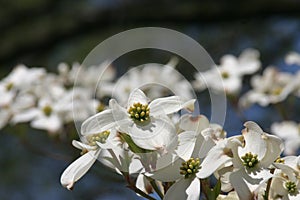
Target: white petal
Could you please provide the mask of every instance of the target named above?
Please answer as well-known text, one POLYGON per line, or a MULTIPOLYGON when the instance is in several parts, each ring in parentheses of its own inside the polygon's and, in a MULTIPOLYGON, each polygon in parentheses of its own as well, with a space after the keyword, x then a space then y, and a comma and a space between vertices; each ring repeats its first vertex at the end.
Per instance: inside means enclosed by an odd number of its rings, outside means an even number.
POLYGON ((271 125, 271 132, 276 135, 284 139, 295 138, 299 137, 299 128, 297 123, 293 121, 284 121, 280 123, 276 122, 271 125))
POLYGON ((246 200, 250 200, 254 197, 253 196, 247 185, 245 181, 242 177, 243 175, 242 170, 239 170, 235 172, 232 172, 229 178, 230 180, 230 182, 237 193, 240 199, 246 200))
POLYGON ((259 51, 258 51, 254 49, 245 49, 241 54, 239 57, 240 66, 242 66, 239 68, 239 72, 241 75, 248 74, 252 74, 256 72, 261 67, 261 63, 259 60, 259 51))
POLYGON ((201 165, 201 169, 199 171, 196 175, 200 178, 205 178, 209 176, 215 172, 219 167, 232 159, 232 158, 227 155, 226 155, 225 151, 226 145, 226 141, 221 141, 218 145, 213 147, 208 153, 206 158, 203 161, 201 165))
POLYGON ((47 130, 51 132, 55 132, 59 131, 59 130, 62 126, 62 121, 59 117, 55 115, 52 115, 48 117, 47 116, 43 116, 32 121, 31 124, 32 127, 38 129, 47 130))
POLYGON ((81 134, 85 135, 98 133, 104 131, 105 131, 115 126, 116 122, 112 113, 112 110, 109 109, 92 116, 83 122, 82 126, 81 127, 81 134))
POLYGON ((179 143, 176 151, 177 155, 184 159, 185 160, 189 160, 187 159, 191 158, 192 154, 193 153, 197 138, 199 134, 194 131, 186 131, 179 134, 178 139, 179 143))
POLYGON ((265 134, 264 136, 263 134, 263 139, 264 139, 267 145, 266 148, 267 150, 264 157, 260 162, 260 163, 264 169, 268 167, 279 157, 283 150, 283 144, 281 140, 281 139, 276 136, 265 134))
POLYGON ((263 133, 263 131, 260 127, 259 125, 252 121, 246 121, 248 122, 244 123, 244 125, 246 128, 258 133, 263 133))
POLYGON ((176 141, 177 141, 177 136, 174 125, 168 120, 166 119, 161 119, 163 118, 157 119, 151 118, 151 122, 144 126, 137 125, 135 122, 130 128, 129 126, 129 134, 136 145, 140 146, 142 148, 152 150, 156 150, 165 149, 167 148, 176 141))
MULTIPOLYGON (((169 152, 157 158, 156 163, 155 170, 157 170, 163 168, 164 168, 170 165, 170 163, 174 163, 178 158, 178 156, 172 151, 173 152, 169 152)), ((151 154, 151 153, 147 155, 149 159, 150 156, 150 160, 154 155, 154 158, 158 157, 154 154, 151 154)), ((143 155, 145 155, 144 153, 143 155)))
POLYGON ((188 196, 187 200, 198 200, 200 196, 200 180, 198 178, 194 178, 190 185, 186 190, 186 192, 188 196))
POLYGON ((40 112, 40 110, 35 108, 31 109, 30 109, 26 111, 20 113, 16 113, 13 117, 11 121, 11 122, 15 124, 18 123, 27 122, 38 116, 38 115, 40 112))
POLYGON ((170 97, 159 98, 152 101, 149 105, 150 111, 150 115, 154 116, 165 115, 171 114, 176 112, 186 107, 192 109, 190 108, 192 103, 193 105, 195 100, 191 100, 187 102, 186 102, 180 97, 176 96, 172 96, 170 97))
POLYGON ((212 130, 214 129, 208 128, 201 132, 201 136, 204 136, 204 138, 198 136, 196 143, 196 147, 194 152, 198 154, 195 156, 194 157, 204 158, 211 149, 211 148, 215 146, 215 143, 213 139, 212 138, 212 134, 208 135, 207 135, 208 133, 206 132, 211 132, 211 133, 215 132, 212 130))
POLYGON ((261 129, 256 123, 252 122, 246 122, 245 124, 246 128, 242 132, 243 135, 246 143, 244 148, 239 148, 238 151, 240 157, 245 155, 247 153, 251 152, 252 154, 256 154, 258 155, 258 159, 261 160, 264 156, 265 155, 267 146, 266 143, 262 137, 262 133, 263 133, 261 129))
POLYGON ((136 187, 141 190, 147 194, 152 193, 152 189, 153 191, 152 187, 147 179, 143 174, 139 174, 136 181, 136 187))
POLYGON ((177 157, 174 162, 169 163, 169 165, 163 168, 158 169, 157 171, 146 173, 145 175, 154 179, 157 180, 165 182, 175 181, 179 179, 184 178, 184 176, 180 174, 180 167, 182 166, 182 162, 184 162, 184 160, 180 158, 177 157))
POLYGON ((285 60, 285 62, 289 65, 295 64, 300 65, 300 54, 296 52, 290 52, 286 55, 285 60))
POLYGON ((185 200, 183 199, 194 200, 199 199, 200 195, 200 184, 198 179, 198 181, 193 179, 182 179, 172 185, 167 192, 164 198, 164 200, 185 200), (191 186, 192 182, 194 184, 191 186), (196 187, 199 186, 199 188, 196 187))
POLYGON ((1 129, 6 126, 8 122, 10 117, 11 117, 11 113, 7 110, 3 109, 1 109, 0 114, 0 129, 1 129))
POLYGON ((135 173, 135 174, 140 172, 143 168, 143 166, 140 160, 138 159, 132 158, 130 161, 129 169, 129 173, 131 174, 135 173))
POLYGON ((72 143, 73 146, 77 148, 82 150, 83 149, 92 150, 95 148, 83 143, 76 140, 73 140, 72 143))
POLYGON ((295 170, 289 166, 285 164, 278 163, 274 163, 274 166, 277 168, 281 169, 284 174, 287 175, 289 180, 293 180, 293 178, 295 178, 294 170, 295 172, 295 170))
POLYGON ((96 160, 97 159, 98 151, 89 151, 89 152, 80 157, 76 160, 70 165, 67 168, 63 173, 61 176, 61 184, 68 189, 72 189, 74 185, 74 183, 80 179, 90 168, 96 160))
POLYGON ((193 116, 189 114, 184 114, 180 119, 180 125, 179 125, 181 129, 188 131, 202 131, 204 129, 209 127, 209 122, 207 118, 203 115, 193 116))
POLYGON ((115 121, 117 126, 120 127, 121 131, 125 132, 126 134, 128 131, 128 126, 133 123, 131 119, 130 120, 129 115, 126 109, 120 106, 115 99, 111 99, 109 102, 109 107, 111 108, 113 116, 114 121, 115 121))
POLYGON ((146 96, 142 90, 138 89, 134 89, 130 94, 128 101, 127 108, 131 107, 134 103, 140 103, 146 105, 144 104, 148 104, 148 100, 146 96))
POLYGON ((242 85, 242 81, 240 77, 234 76, 232 76, 227 79, 223 79, 223 83, 222 87, 218 86, 221 84, 214 83, 216 84, 215 88, 218 92, 219 91, 225 90, 225 92, 230 94, 234 94, 240 91, 242 85))

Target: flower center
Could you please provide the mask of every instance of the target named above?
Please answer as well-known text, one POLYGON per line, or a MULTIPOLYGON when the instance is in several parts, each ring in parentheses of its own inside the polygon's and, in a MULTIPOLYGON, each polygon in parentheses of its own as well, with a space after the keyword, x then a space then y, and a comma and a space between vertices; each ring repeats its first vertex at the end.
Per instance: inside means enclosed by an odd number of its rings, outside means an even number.
POLYGON ((97 112, 101 112, 105 109, 105 105, 103 103, 99 102, 99 104, 97 106, 96 110, 97 112))
POLYGON ((243 165, 249 168, 251 168, 255 167, 255 166, 259 161, 257 157, 257 154, 253 154, 250 152, 248 153, 247 153, 243 156, 241 158, 243 161, 243 165))
POLYGON ((11 81, 11 83, 6 84, 6 86, 5 86, 7 91, 10 91, 14 86, 14 85, 11 81))
POLYGON ((296 191, 296 183, 291 181, 287 181, 285 184, 286 189, 288 190, 289 194, 295 193, 296 191))
POLYGON ((130 115, 130 116, 133 120, 141 122, 147 121, 151 118, 149 118, 150 110, 147 104, 144 105, 140 103, 134 103, 133 106, 130 107, 128 111, 128 112, 130 115))
POLYGON ((280 95, 282 91, 282 88, 279 87, 275 88, 273 91, 272 89, 272 94, 275 95, 280 95))
POLYGON ((284 159, 283 159, 279 157, 275 160, 275 163, 280 163, 284 164, 285 163, 284 159))
POLYGON ((225 79, 229 78, 229 73, 225 71, 221 73, 222 78, 225 79))
POLYGON ((201 167, 200 164, 200 160, 199 158, 193 159, 195 158, 191 158, 187 161, 182 163, 182 166, 180 168, 180 174, 184 175, 185 178, 188 178, 196 174, 201 167))
POLYGON ((52 111, 52 107, 48 105, 47 105, 43 107, 43 113, 48 117, 51 115, 52 111))
POLYGON ((108 131, 103 131, 103 132, 91 135, 87 138, 88 144, 91 146, 97 146, 97 142, 99 142, 103 144, 105 143, 110 133, 110 131, 106 130, 108 131))

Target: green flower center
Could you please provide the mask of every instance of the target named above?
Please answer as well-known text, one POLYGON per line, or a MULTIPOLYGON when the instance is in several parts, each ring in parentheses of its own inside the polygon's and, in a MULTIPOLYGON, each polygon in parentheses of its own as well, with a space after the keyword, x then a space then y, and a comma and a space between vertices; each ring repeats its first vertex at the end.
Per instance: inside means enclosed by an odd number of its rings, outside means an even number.
POLYGON ((7 85, 5 86, 7 91, 10 91, 14 86, 14 84, 12 83, 8 83, 9 84, 5 84, 7 85))
POLYGON ((223 79, 225 79, 229 78, 229 73, 227 72, 222 72, 221 75, 223 79))
POLYGON ((277 96, 281 94, 283 89, 282 87, 276 87, 274 88, 273 88, 269 90, 265 91, 265 94, 269 95, 273 95, 277 96))
POLYGON ((280 95, 282 91, 282 88, 278 87, 279 88, 274 88, 276 89, 272 90, 272 94, 275 95, 280 95))
POLYGON ((97 146, 97 142, 104 144, 106 141, 110 133, 110 131, 106 130, 108 131, 103 131, 103 132, 91 135, 87 138, 88 144, 91 146, 97 146))
POLYGON ((253 154, 250 152, 248 153, 247 153, 243 156, 241 158, 243 162, 243 165, 249 168, 251 168, 255 167, 255 166, 259 161, 257 157, 257 154, 253 154))
POLYGON ((193 159, 195 158, 191 158, 187 161, 182 163, 182 166, 180 168, 180 174, 184 175, 185 178, 188 178, 196 174, 201 167, 200 164, 200 160, 199 158, 193 159))
POLYGON ((47 105, 43 107, 43 113, 47 116, 49 117, 51 115, 52 111, 53 111, 51 106, 47 105))
POLYGON ((128 109, 128 113, 129 113, 131 118, 135 121, 144 122, 149 120, 150 119, 149 114, 150 114, 150 110, 147 104, 144 105, 140 103, 134 103, 133 106, 132 106, 128 109))
POLYGON ((285 184, 286 189, 288 190, 289 194, 295 193, 297 188, 296 187, 296 183, 291 181, 287 181, 285 184))
POLYGON ((279 157, 279 159, 278 157, 275 161, 275 163, 280 163, 284 164, 285 163, 284 159, 283 159, 279 157))
POLYGON ((104 104, 100 102, 97 107, 96 110, 97 112, 101 112, 105 109, 105 105, 104 104))

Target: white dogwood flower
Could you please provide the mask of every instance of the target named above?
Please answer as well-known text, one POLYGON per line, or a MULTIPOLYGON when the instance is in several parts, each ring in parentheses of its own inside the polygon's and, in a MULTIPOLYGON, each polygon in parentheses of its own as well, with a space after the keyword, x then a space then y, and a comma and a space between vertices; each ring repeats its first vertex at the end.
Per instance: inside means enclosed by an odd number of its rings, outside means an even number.
POLYGON ((14 117, 12 119, 12 123, 16 123, 27 122, 31 121, 31 123, 30 123, 33 128, 45 130, 49 131, 51 133, 57 133, 61 128, 63 124, 63 122, 61 118, 58 113, 56 106, 51 100, 47 99, 40 99, 38 103, 38 107, 33 107, 23 111, 23 112, 16 113, 14 117))
POLYGON ((46 73, 45 69, 41 68, 28 68, 24 65, 17 65, 9 75, 4 78, 1 82, 6 85, 6 88, 10 91, 23 90, 21 91, 25 91, 32 89, 30 88, 36 84, 40 83, 42 78, 45 77, 46 73))
POLYGON ((176 181, 168 190, 165 194, 164 198, 165 200, 182 199, 182 200, 187 199, 191 200, 194 199, 199 199, 201 191, 200 186, 200 180, 196 177, 196 173, 203 169, 200 164, 200 158, 191 158, 187 160, 184 160, 178 157, 174 157, 173 161, 167 166, 156 171, 145 174, 153 179, 158 180, 164 182, 171 182, 176 181))
POLYGON ((273 67, 267 67, 264 72, 262 76, 258 75, 252 77, 251 82, 253 89, 248 92, 240 98, 239 104, 243 107, 247 107, 255 103, 257 103, 262 106, 265 106, 283 101, 290 94, 295 90, 295 83, 291 80, 293 80, 293 75, 291 74, 277 71, 277 69, 273 67))
POLYGON ((121 148, 118 133, 115 129, 111 129, 102 132, 91 134, 86 135, 81 138, 82 142, 76 141, 74 140, 72 143, 75 147, 82 150, 83 155, 76 160, 67 167, 64 171, 61 176, 61 184, 68 189, 72 189, 74 185, 81 177, 85 175, 97 159, 103 164, 115 170, 119 173, 124 172, 135 173, 141 170, 141 166, 137 159, 133 159, 132 153, 121 148))
POLYGON ((12 72, 0 81, 0 97, 1 95, 0 104, 0 117, 1 115, 0 124, 0 129, 4 127, 10 120, 14 115, 33 106, 35 102, 34 103, 35 99, 33 95, 28 93, 34 85, 38 84, 45 75, 45 70, 41 68, 42 69, 34 68, 28 68, 24 65, 19 65, 14 68, 12 72))
POLYGON ((202 90, 206 88, 211 88, 217 92, 221 92, 225 90, 226 93, 231 94, 235 94, 239 92, 242 86, 242 77, 245 75, 252 74, 259 70, 261 66, 261 62, 259 60, 259 51, 252 49, 245 49, 238 58, 232 55, 225 55, 221 58, 220 65, 209 70, 205 72, 200 72, 195 75, 195 80, 194 85, 196 89, 202 90), (217 80, 223 80, 221 81, 215 81, 217 80))
POLYGON ((116 74, 116 72, 114 68, 110 65, 108 61, 107 61, 98 65, 86 66, 82 66, 78 63, 74 63, 70 68, 66 63, 60 63, 58 66, 59 75, 64 81, 64 82, 72 85, 76 82, 77 87, 78 86, 84 86, 88 88, 90 87, 94 89, 98 84, 99 81, 110 81, 114 79, 116 74))
POLYGON ((106 144, 106 142, 113 139, 116 133, 116 131, 112 131, 112 132, 107 130, 99 133, 93 134, 91 134, 83 138, 83 142, 81 142, 73 140, 72 144, 77 148, 82 150, 83 155, 76 160, 70 165, 65 169, 61 176, 61 184, 68 189, 72 189, 74 185, 74 183, 78 181, 83 175, 85 175, 100 155, 101 151, 99 144, 106 144))
POLYGON ((218 142, 208 153, 207 157, 203 160, 202 167, 205 169, 198 173, 197 176, 206 177, 218 170, 221 171, 221 168, 227 167, 228 170, 223 172, 229 180, 224 182, 229 182, 236 191, 240 198, 250 199, 258 192, 263 183, 268 180, 271 176, 268 169, 273 162, 278 158, 283 149, 282 141, 277 137, 266 133, 255 123, 250 121, 244 124, 246 128, 242 132, 242 136, 235 136, 218 142), (214 162, 214 166, 210 164, 214 162))
POLYGON ((230 182, 237 192, 240 198, 250 198, 257 194, 264 183, 272 176, 269 171, 270 166, 280 155, 283 150, 283 146, 282 141, 278 137, 265 133, 256 123, 252 122, 247 122, 244 124, 246 128, 242 132, 244 139, 245 144, 243 146, 239 146, 237 149, 233 149, 233 164, 234 170, 229 177, 230 182))
POLYGON ((7 104, 2 105, 4 106, 0 106, 0 129, 7 125, 7 123, 11 122, 12 119, 17 115, 31 108, 35 105, 35 99, 32 95, 28 94, 24 93, 26 94, 20 94, 13 98, 14 99, 7 104))
POLYGON ((185 131, 179 133, 178 138, 178 143, 179 141, 176 151, 177 155, 183 159, 186 160, 192 157, 204 158, 209 150, 215 145, 215 144, 212 138, 207 133, 204 138, 203 133, 208 132, 212 129, 208 127, 210 126, 208 119, 203 115, 193 116, 189 114, 184 114, 180 119, 180 120, 179 128, 185 131))
POLYGON ((274 175, 270 189, 270 194, 269 198, 276 199, 278 198, 282 199, 291 200, 296 200, 300 198, 300 156, 288 156, 283 158, 278 162, 274 163, 277 169, 275 170, 274 175))
POLYGON ((110 90, 114 89, 113 97, 118 101, 120 105, 125 105, 130 94, 135 88, 141 88, 146 94, 149 99, 152 100, 157 98, 175 94, 177 96, 181 96, 182 98, 189 99, 193 98, 192 87, 188 81, 175 69, 178 59, 173 57, 167 64, 150 63, 135 67, 131 69, 119 79, 116 83, 112 85, 103 84, 103 89, 108 88, 110 90))
POLYGON ((99 113, 89 118, 82 126, 82 132, 87 132, 86 128, 93 132, 101 131, 101 130, 113 127, 117 127, 120 132, 129 134, 135 144, 144 149, 166 151, 170 145, 177 141, 177 137, 174 125, 167 115, 174 113, 183 108, 193 109, 194 100, 188 101, 183 101, 180 97, 176 96, 155 99, 148 105, 148 100, 144 93, 139 89, 135 89, 130 95, 127 105, 127 108, 122 107, 112 98, 109 103, 109 109, 99 113))
POLYGON ((284 147, 285 145, 284 153, 287 155, 292 155, 296 153, 300 146, 300 124, 297 123, 293 121, 284 121, 282 122, 276 122, 271 125, 271 132, 284 140, 284 147))

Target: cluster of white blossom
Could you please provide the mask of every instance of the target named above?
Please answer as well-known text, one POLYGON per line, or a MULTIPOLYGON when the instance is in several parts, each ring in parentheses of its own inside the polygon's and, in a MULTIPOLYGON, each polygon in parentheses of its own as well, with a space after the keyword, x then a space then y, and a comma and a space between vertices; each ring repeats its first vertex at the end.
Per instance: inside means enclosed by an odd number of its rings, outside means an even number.
POLYGON ((256 72, 260 69, 261 65, 259 58, 259 51, 252 49, 245 49, 238 58, 232 55, 224 55, 221 59, 219 65, 205 72, 199 72, 195 74, 195 78, 194 85, 195 89, 202 90, 206 88, 210 88, 217 92, 222 92, 225 90, 226 94, 235 95, 241 91, 242 85, 242 80, 243 76, 252 74, 256 72), (216 81, 218 76, 221 76, 223 82, 216 81))
POLYGON ((130 94, 134 89, 138 87, 143 89, 146 93, 149 98, 152 99, 172 94, 176 94, 184 98, 189 99, 193 98, 193 89, 189 82, 185 79, 183 75, 176 70, 175 68, 178 62, 178 57, 173 57, 168 63, 164 65, 156 63, 150 63, 134 67, 129 70, 113 83, 100 85, 102 89, 111 92, 112 90, 112 96, 118 100, 121 105, 125 105, 130 94))
POLYGON ((109 108, 89 118, 81 126, 81 142, 73 140, 73 145, 82 150, 83 155, 72 163, 64 172, 61 177, 61 184, 71 190, 75 184, 89 169, 97 159, 105 165, 110 167, 127 178, 129 186, 140 195, 150 199, 149 193, 156 192, 162 199, 199 199, 202 192, 209 199, 226 199, 230 195, 231 199, 295 199, 300 198, 299 170, 300 164, 300 157, 290 157, 280 158, 283 148, 283 142, 279 137, 265 133, 255 122, 247 121, 241 135, 226 137, 226 133, 220 125, 210 123, 204 115, 195 115, 187 112, 175 121, 172 116, 182 109, 192 112, 195 100, 187 101, 178 96, 159 98, 150 101, 140 89, 136 89, 130 94, 126 107, 121 107, 115 99, 110 99, 109 108), (214 176, 219 182, 219 187, 211 190, 208 178, 214 176), (224 194, 230 192, 228 196, 224 194))
POLYGON ((112 96, 118 100, 122 105, 125 104, 130 92, 137 87, 141 87, 145 90, 151 99, 158 97, 176 93, 187 99, 192 98, 193 94, 193 90, 189 82, 185 80, 179 72, 174 69, 177 62, 177 58, 173 58, 165 65, 153 63, 136 67, 129 71, 120 78, 116 80, 116 71, 107 61, 97 66, 84 67, 75 62, 71 67, 64 63, 59 64, 57 74, 48 72, 43 68, 29 68, 23 65, 16 66, 11 73, 0 81, 0 92, 1 96, 0 105, 0 129, 8 124, 13 124, 29 122, 33 128, 46 130, 53 134, 62 131, 63 125, 75 121, 82 121, 94 114, 104 109, 105 105, 103 98, 107 96, 112 96))
MULTIPOLYGON (((0 81, 0 129, 8 124, 29 123, 34 128, 46 130, 51 133, 59 133, 64 131, 65 124, 81 121, 80 141, 73 140, 72 145, 81 150, 82 156, 73 162, 61 175, 61 184, 69 189, 85 174, 97 160, 124 176, 129 188, 146 199, 155 199, 151 193, 155 193, 162 199, 181 200, 185 199, 196 200, 203 196, 207 199, 289 199, 293 200, 300 199, 300 157, 295 156, 299 150, 300 142, 300 124, 292 120, 272 123, 271 128, 272 135, 266 133, 254 121, 247 121, 241 134, 229 137, 221 125, 210 123, 206 116, 194 112, 195 96, 193 88, 197 91, 202 91, 206 88, 216 93, 225 93, 231 97, 235 97, 239 108, 245 109, 256 103, 264 107, 278 104, 286 100, 289 95, 295 98, 300 97, 300 71, 296 73, 281 72, 275 67, 266 67, 262 74, 252 76, 250 81, 252 88, 240 96, 243 86, 243 77, 257 72, 262 68, 258 50, 246 49, 240 56, 226 55, 221 58, 219 65, 205 72, 197 72, 192 85, 175 69, 178 59, 173 57, 166 65, 154 63, 134 67, 117 79, 117 72, 107 61, 97 66, 84 67, 76 63, 71 66, 62 63, 58 66, 57 73, 51 73, 42 68, 29 68, 20 64, 7 76, 0 81), (106 97, 112 98, 106 104, 106 97), (220 76, 223 82, 218 81, 220 76)), ((287 64, 300 65, 300 55, 292 51, 285 59, 287 64)))
MULTIPOLYGON (((58 65, 58 74, 51 73, 42 68, 28 68, 23 65, 16 66, 10 74, 1 80, 0 85, 0 93, 1 97, 0 104, 0 129, 9 123, 14 124, 26 122, 30 122, 30 125, 35 128, 49 131, 51 133, 58 133, 62 129, 64 124, 79 120, 83 120, 95 113, 95 109, 101 106, 101 102, 94 97, 93 89, 98 80, 98 76, 91 77, 96 72, 102 72, 104 69, 104 65, 96 66, 89 68, 81 68, 82 77, 76 79, 76 75, 80 67, 77 63, 70 68, 65 64, 58 65), (77 85, 73 87, 75 79, 77 80, 77 85), (74 112, 78 113, 74 119, 74 112)), ((106 70, 102 81, 109 81, 114 78, 114 70, 106 70)))
POLYGON ((252 77, 251 82, 253 89, 249 91, 240 98, 240 103, 242 107, 247 107, 255 103, 257 103, 262 106, 266 106, 270 104, 275 104, 284 101, 290 94, 294 94, 299 97, 300 79, 300 70, 298 73, 294 74, 283 72, 278 71, 278 69, 274 67, 268 67, 264 70, 263 75, 256 75, 252 77))
MULTIPOLYGON (((284 101, 290 96, 297 98, 300 98, 300 69, 295 73, 280 71, 276 66, 269 66, 265 68, 261 75, 255 75, 251 76, 250 82, 252 89, 243 94, 240 98, 239 94, 243 84, 243 76, 253 74, 261 68, 261 62, 259 59, 259 51, 252 49, 245 49, 238 58, 232 55, 226 55, 221 58, 220 65, 205 72, 199 72, 195 74, 194 88, 201 91, 208 88, 218 93, 224 92, 229 96, 237 96, 239 108, 246 109, 252 105, 257 104, 264 107, 276 104, 279 104, 284 101), (216 81, 218 76, 221 76, 223 82, 216 81)), ((294 155, 300 148, 300 130, 297 122, 289 121, 275 122, 271 128, 272 133, 282 138, 285 143, 285 149, 284 153, 287 155, 294 155)), ((295 52, 290 52, 285 58, 285 63, 288 65, 296 65, 300 67, 300 54, 295 52)))

